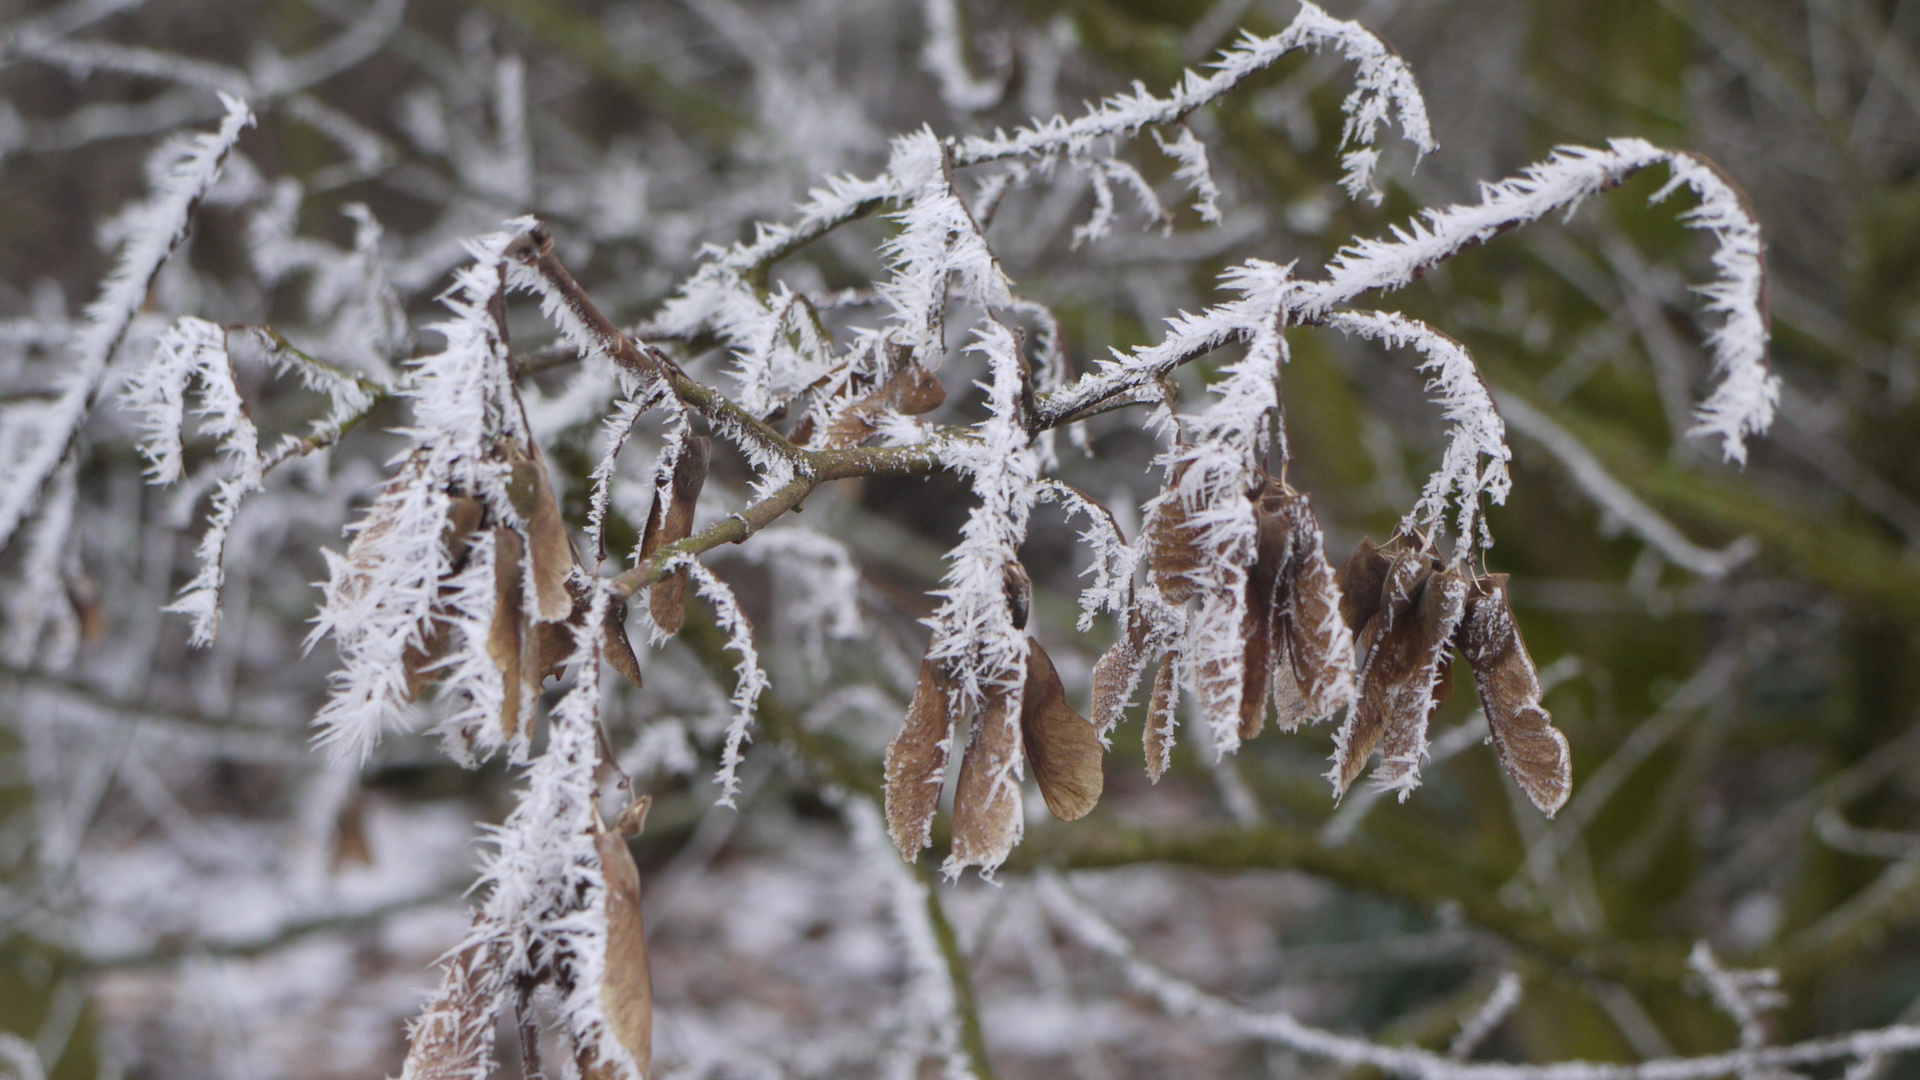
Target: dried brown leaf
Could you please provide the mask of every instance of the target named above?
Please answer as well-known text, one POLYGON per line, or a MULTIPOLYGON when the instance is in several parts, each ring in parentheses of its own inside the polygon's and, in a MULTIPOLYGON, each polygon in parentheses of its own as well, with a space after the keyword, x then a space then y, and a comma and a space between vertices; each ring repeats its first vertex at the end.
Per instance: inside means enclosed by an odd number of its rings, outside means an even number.
POLYGON ((1169 764, 1177 725, 1178 685, 1175 656, 1171 653, 1163 657, 1152 687, 1144 731, 1144 749, 1147 774, 1151 782, 1157 784, 1169 764))
POLYGON ((503 696, 501 727, 505 738, 511 739, 519 732, 519 717, 522 700, 522 667, 523 631, 527 620, 522 611, 522 564, 524 549, 519 532, 501 525, 495 529, 494 570, 494 609, 487 642, 487 654, 502 674, 503 696))
MULTIPOLYGON (((938 408, 945 400, 945 391, 937 376, 918 363, 908 362, 886 382, 846 409, 828 425, 823 445, 828 448, 842 448, 860 445, 877 430, 877 423, 888 409, 909 416, 920 415, 938 408)), ((796 430, 796 437, 805 434, 796 430)))
POLYGON ((1455 635, 1460 651, 1472 668, 1498 758, 1507 771, 1539 810, 1551 817, 1567 800, 1571 789, 1570 750, 1565 736, 1552 726, 1551 717, 1540 705, 1541 690, 1536 671, 1513 619, 1505 574, 1481 576, 1466 601, 1466 612, 1455 635))
POLYGON ((998 867, 1020 838, 1023 826, 1020 787, 1016 777, 1022 755, 1019 721, 1022 694, 1019 686, 988 685, 985 705, 975 718, 961 765, 955 796, 952 826, 952 848, 942 869, 952 877, 968 866, 979 866, 985 874, 998 867))
MULTIPOLYGON (((642 539, 640 559, 650 559, 663 548, 687 538, 691 532, 695 507, 707 474, 711 448, 710 440, 704 436, 690 436, 677 459, 666 493, 657 491, 642 539)), ((649 609, 656 626, 669 635, 677 633, 684 621, 684 600, 688 571, 682 568, 651 586, 649 594, 649 609)))
POLYGON ((902 726, 891 741, 885 754, 885 809, 891 836, 905 860, 912 862, 929 843, 932 821, 937 810, 952 747, 953 709, 951 688, 933 661, 923 659, 916 689, 902 726))
POLYGON ((1022 698, 1021 726, 1024 751, 1046 806, 1059 820, 1074 821, 1091 811, 1098 802, 1103 788, 1102 749, 1095 727, 1068 704, 1062 683, 1047 653, 1035 639, 1028 638, 1028 676, 1022 698))

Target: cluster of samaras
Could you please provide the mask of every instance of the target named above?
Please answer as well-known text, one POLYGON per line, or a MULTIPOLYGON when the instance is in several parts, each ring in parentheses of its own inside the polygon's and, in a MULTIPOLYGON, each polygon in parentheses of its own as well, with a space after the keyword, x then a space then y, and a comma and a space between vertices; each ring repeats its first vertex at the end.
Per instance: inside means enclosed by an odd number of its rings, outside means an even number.
MULTIPOLYGON (((1379 749, 1376 783, 1403 798, 1417 783, 1431 718, 1450 693, 1455 649, 1472 669, 1498 759, 1532 802, 1549 816, 1565 802, 1571 787, 1568 744, 1540 703, 1542 689, 1511 612, 1505 574, 1477 574, 1437 557, 1431 538, 1403 529, 1383 547, 1366 538, 1336 574, 1325 553, 1321 527, 1307 499, 1273 476, 1249 495, 1257 537, 1251 564, 1242 568, 1245 594, 1237 663, 1187 663, 1168 627, 1204 589, 1218 587, 1194 512, 1177 497, 1162 498, 1147 522, 1147 582, 1125 617, 1126 632, 1093 668, 1090 720, 1072 709, 1046 650, 1028 637, 1025 684, 990 687, 962 752, 953 803, 951 865, 973 865, 1017 839, 1020 805, 992 783, 996 773, 1024 759, 1050 812, 1065 821, 1088 814, 1101 795, 1104 737, 1126 708, 1148 662, 1159 656, 1144 726, 1146 770, 1156 783, 1169 763, 1183 672, 1210 727, 1231 726, 1241 742, 1258 737, 1271 713, 1283 732, 1344 713, 1329 777, 1343 795, 1379 749)), ((938 662, 926 659, 905 722, 887 750, 887 816, 897 846, 911 860, 927 845, 963 709, 960 696, 938 662)), ((1029 582, 1017 563, 1008 563, 1008 598, 1018 629, 1025 626, 1029 582)))

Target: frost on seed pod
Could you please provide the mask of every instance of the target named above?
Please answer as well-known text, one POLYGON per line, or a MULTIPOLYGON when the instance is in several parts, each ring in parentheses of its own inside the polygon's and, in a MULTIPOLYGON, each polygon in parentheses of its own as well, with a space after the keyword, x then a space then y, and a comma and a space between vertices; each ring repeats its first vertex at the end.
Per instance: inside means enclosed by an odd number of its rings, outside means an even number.
MULTIPOLYGON (((1417 608, 1436 569, 1436 560, 1427 552, 1408 545, 1391 556, 1376 603, 1350 605, 1353 612, 1371 611, 1360 629, 1357 644, 1359 686, 1357 701, 1336 736, 1335 767, 1330 773, 1337 794, 1343 794, 1363 770, 1387 729, 1403 713, 1418 703, 1424 717, 1426 695, 1422 672, 1430 670, 1437 649, 1434 642, 1422 642, 1417 608)), ((1365 567, 1347 577, 1363 586, 1373 568, 1365 567)), ((1374 553, 1364 547, 1352 558, 1372 561, 1374 553)))
POLYGON ((1177 607, 1191 598, 1196 590, 1195 578, 1203 572, 1206 561, 1196 541, 1198 530, 1179 495, 1179 486, 1186 470, 1184 461, 1169 476, 1167 487, 1161 494, 1146 524, 1147 562, 1153 584, 1168 604, 1177 607))
POLYGON ((1276 634, 1276 654, 1283 636, 1285 654, 1303 711, 1290 718, 1282 711, 1281 728, 1289 730, 1304 719, 1317 722, 1352 704, 1356 697, 1354 644, 1339 615, 1344 597, 1325 554, 1322 530, 1305 495, 1288 497, 1280 512, 1289 520, 1290 557, 1281 578, 1287 594, 1283 635, 1276 634))
POLYGON ((1565 736, 1552 726, 1550 715, 1541 707, 1541 689, 1533 663, 1519 635, 1509 601, 1506 574, 1480 576, 1466 596, 1465 613, 1454 635, 1460 651, 1472 669, 1498 758, 1505 769, 1538 809, 1551 816, 1564 804, 1570 792, 1570 750, 1565 736))
MULTIPOLYGON (((695 508, 707 474, 710 455, 710 440, 704 436, 690 436, 685 440, 665 490, 657 490, 643 533, 639 556, 641 561, 651 559, 662 549, 687 538, 691 532, 695 508)), ((676 634, 684 622, 684 600, 688 571, 683 567, 650 587, 649 609, 654 622, 665 634, 676 634)))
POLYGON ((508 440, 505 448, 509 469, 507 491, 510 505, 524 523, 526 544, 531 566, 535 613, 541 621, 554 622, 566 619, 574 610, 574 602, 566 584, 578 559, 544 467, 536 451, 531 453, 516 440, 508 440))
POLYGON ((1177 653, 1168 653, 1163 658, 1153 682, 1143 735, 1146 770, 1151 783, 1157 783, 1170 763, 1170 756, 1175 737, 1179 691, 1177 675, 1177 653))
POLYGON ((526 620, 522 610, 523 541, 517 531, 501 525, 494 530, 494 608, 487 641, 487 654, 502 675, 503 699, 500 721, 503 738, 510 740, 517 736, 523 699, 531 699, 532 694, 522 692, 522 665, 526 620))
POLYGON ((1094 665, 1091 681, 1090 721, 1102 739, 1120 720, 1136 689, 1147 660, 1150 627, 1146 616, 1136 608, 1128 608, 1125 631, 1094 665))
POLYGON ((1468 588, 1467 580, 1456 568, 1448 567, 1429 576, 1409 625, 1416 664, 1411 674, 1402 682, 1388 687, 1388 717, 1381 744, 1382 761, 1375 773, 1375 781, 1384 790, 1400 793, 1402 800, 1419 782, 1419 765, 1427 754, 1427 732, 1431 717, 1451 687, 1447 677, 1454 633, 1460 622, 1468 588))
POLYGON ((1103 787, 1102 748, 1095 726, 1068 705, 1062 683, 1047 653, 1035 638, 1028 637, 1027 678, 1022 697, 1021 728, 1024 751, 1043 800, 1054 816, 1064 821, 1078 820, 1092 810, 1099 800, 1103 787))
POLYGON ((955 706, 952 687, 933 660, 923 659, 916 688, 903 725, 889 744, 885 758, 885 808, 890 833, 903 858, 911 861, 929 844, 932 822, 938 806, 952 748, 955 706))
POLYGON ((1020 781, 1023 759, 1021 733, 1019 729, 1022 689, 1020 683, 995 683, 984 687, 985 705, 976 715, 961 763, 953 807, 952 846, 942 869, 951 878, 969 866, 978 866, 987 874, 1000 865, 1022 835, 1023 824, 1020 781))
MULTIPOLYGON (((640 900, 640 880, 626 840, 642 829, 651 796, 643 796, 619 815, 611 829, 594 814, 593 839, 605 884, 603 915, 606 925, 606 947, 599 988, 599 1003, 606 1018, 607 1030, 644 1078, 651 1073, 652 998, 648 957, 640 900)), ((583 1080, 625 1080, 626 1074, 607 1047, 581 1048, 577 1061, 583 1080)))

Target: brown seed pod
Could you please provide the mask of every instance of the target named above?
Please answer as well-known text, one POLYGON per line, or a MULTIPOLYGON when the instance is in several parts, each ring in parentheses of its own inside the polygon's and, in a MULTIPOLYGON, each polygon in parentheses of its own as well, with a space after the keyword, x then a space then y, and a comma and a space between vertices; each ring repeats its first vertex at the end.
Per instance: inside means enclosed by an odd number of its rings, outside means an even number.
MULTIPOLYGON (((598 995, 607 1021, 607 1031, 631 1057, 642 1078, 650 1074, 652 998, 648 957, 640 900, 640 880, 624 834, 601 823, 596 812, 593 836, 605 883, 603 912, 606 923, 606 951, 598 995)), ((576 1059, 584 1080, 626 1080, 610 1057, 582 1048, 576 1059)))
POLYGON ((473 535, 480 525, 485 513, 484 503, 479 499, 466 496, 450 496, 447 523, 442 533, 449 552, 451 565, 456 572, 464 565, 465 557, 473 535))
POLYGON ((527 549, 530 556, 535 604, 534 613, 540 621, 555 622, 566 619, 573 611, 573 598, 567 587, 577 557, 545 470, 536 451, 530 454, 515 441, 508 444, 509 477, 507 487, 510 503, 525 524, 527 549))
POLYGON ((923 658, 916 689, 903 724, 889 744, 885 757, 885 810, 891 836, 904 858, 911 863, 929 843, 932 820, 937 810, 952 747, 953 723, 952 688, 933 661, 923 658))
POLYGON ((1144 731, 1144 749, 1147 774, 1151 782, 1156 784, 1169 765, 1177 724, 1178 685, 1175 654, 1170 653, 1163 657, 1152 687, 1144 731))
POLYGON ((494 609, 487 642, 487 654, 502 674, 503 696, 501 723, 504 738, 511 739, 518 733, 522 693, 523 632, 526 622, 522 609, 522 577, 523 543, 518 532, 505 526, 495 527, 494 572, 494 609))
POLYGON ((1358 699, 1336 737, 1335 767, 1331 774, 1337 794, 1344 794, 1361 772, 1399 710, 1405 707, 1404 694, 1422 668, 1424 655, 1414 612, 1433 572, 1433 559, 1426 553, 1408 547, 1395 555, 1385 577, 1378 609, 1366 620, 1358 642, 1360 684, 1358 699))
POLYGON ((1392 556, 1379 547, 1369 537, 1364 539, 1335 576, 1340 598, 1339 611, 1351 634, 1358 635, 1379 608, 1387 574, 1393 562, 1392 556))
POLYGON ((1419 783, 1419 766, 1427 754, 1427 727, 1439 701, 1438 692, 1446 676, 1453 637, 1461 619, 1468 590, 1467 580, 1457 569, 1450 567, 1433 574, 1424 587, 1411 622, 1415 667, 1404 682, 1388 687, 1388 717, 1381 745, 1382 761, 1374 776, 1381 786, 1404 794, 1419 783))
POLYGON ((1003 585, 1014 630, 1025 630, 1029 618, 1032 590, 1031 579, 1024 567, 1016 560, 1010 560, 1003 565, 1003 585))
POLYGON ((1243 742, 1257 737, 1264 725, 1271 682, 1276 673, 1275 649, 1284 649, 1288 600, 1284 585, 1291 559, 1290 520, 1280 509, 1286 491, 1277 479, 1267 478, 1263 492, 1255 499, 1256 556, 1247 572, 1246 611, 1241 628, 1245 644, 1239 711, 1239 737, 1243 742))
POLYGON ((1512 616, 1505 574, 1478 577, 1466 600, 1465 613, 1454 636, 1462 655, 1471 665, 1499 761, 1538 809, 1550 817, 1566 802, 1571 788, 1569 747, 1564 735, 1552 726, 1550 715, 1540 706, 1541 690, 1535 669, 1512 616))
POLYGON ((606 608, 603 644, 603 655, 609 666, 637 689, 643 685, 640 665, 632 647, 626 629, 627 605, 624 600, 616 598, 610 600, 606 608))
POLYGON ((1128 609, 1125 633, 1097 661, 1092 671, 1091 722, 1102 737, 1120 720, 1136 688, 1148 657, 1146 646, 1149 629, 1145 616, 1136 608, 1128 609))
MULTIPOLYGON (((685 539, 690 535, 695 507, 707 473, 711 448, 710 440, 704 436, 690 436, 683 445, 666 492, 657 491, 643 534, 640 555, 641 560, 650 559, 663 548, 685 539)), ((676 634, 684 622, 684 600, 688 571, 682 567, 650 587, 649 610, 656 625, 667 634, 676 634)))
POLYGON ((1192 578, 1205 562, 1195 542, 1188 512, 1176 493, 1187 466, 1183 463, 1172 470, 1161 501, 1151 514, 1145 527, 1148 568, 1155 586, 1167 603, 1177 607, 1192 597, 1196 589, 1192 578))
POLYGON ((1094 726, 1068 705, 1062 683, 1047 653, 1035 639, 1028 638, 1027 680, 1022 697, 1021 727, 1024 751, 1044 802, 1057 819, 1073 822, 1093 810, 1103 790, 1102 748, 1094 726))
POLYGON ((942 868, 951 878, 968 866, 978 866, 987 874, 1000 865, 1020 838, 1023 825, 1020 790, 1016 776, 1023 756, 1019 726, 1022 693, 1020 685, 992 685, 986 687, 984 706, 975 718, 960 768, 953 809, 951 850, 942 868))
POLYGON ((1282 628, 1291 674, 1309 717, 1317 722, 1352 704, 1355 697, 1355 661, 1352 637, 1339 612, 1345 600, 1326 557, 1320 525, 1305 495, 1287 499, 1281 512, 1289 522, 1290 553, 1280 586, 1286 598, 1282 628))

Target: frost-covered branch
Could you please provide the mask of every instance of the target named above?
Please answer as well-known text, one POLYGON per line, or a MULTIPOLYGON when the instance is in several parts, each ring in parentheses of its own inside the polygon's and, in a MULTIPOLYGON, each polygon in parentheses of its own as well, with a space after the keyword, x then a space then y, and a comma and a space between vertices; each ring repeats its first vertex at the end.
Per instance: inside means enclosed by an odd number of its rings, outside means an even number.
POLYGON ((0 481, 0 547, 6 544, 36 504, 42 487, 69 451, 71 443, 102 391, 111 358, 140 309, 160 267, 186 237, 194 210, 215 182, 241 131, 253 123, 253 115, 241 99, 222 95, 226 113, 217 132, 196 136, 187 152, 168 165, 160 188, 146 201, 123 212, 124 240, 115 267, 102 285, 100 296, 90 303, 73 344, 73 367, 62 376, 57 398, 51 404, 10 405, 0 412, 0 460, 5 461, 5 479, 0 481))

